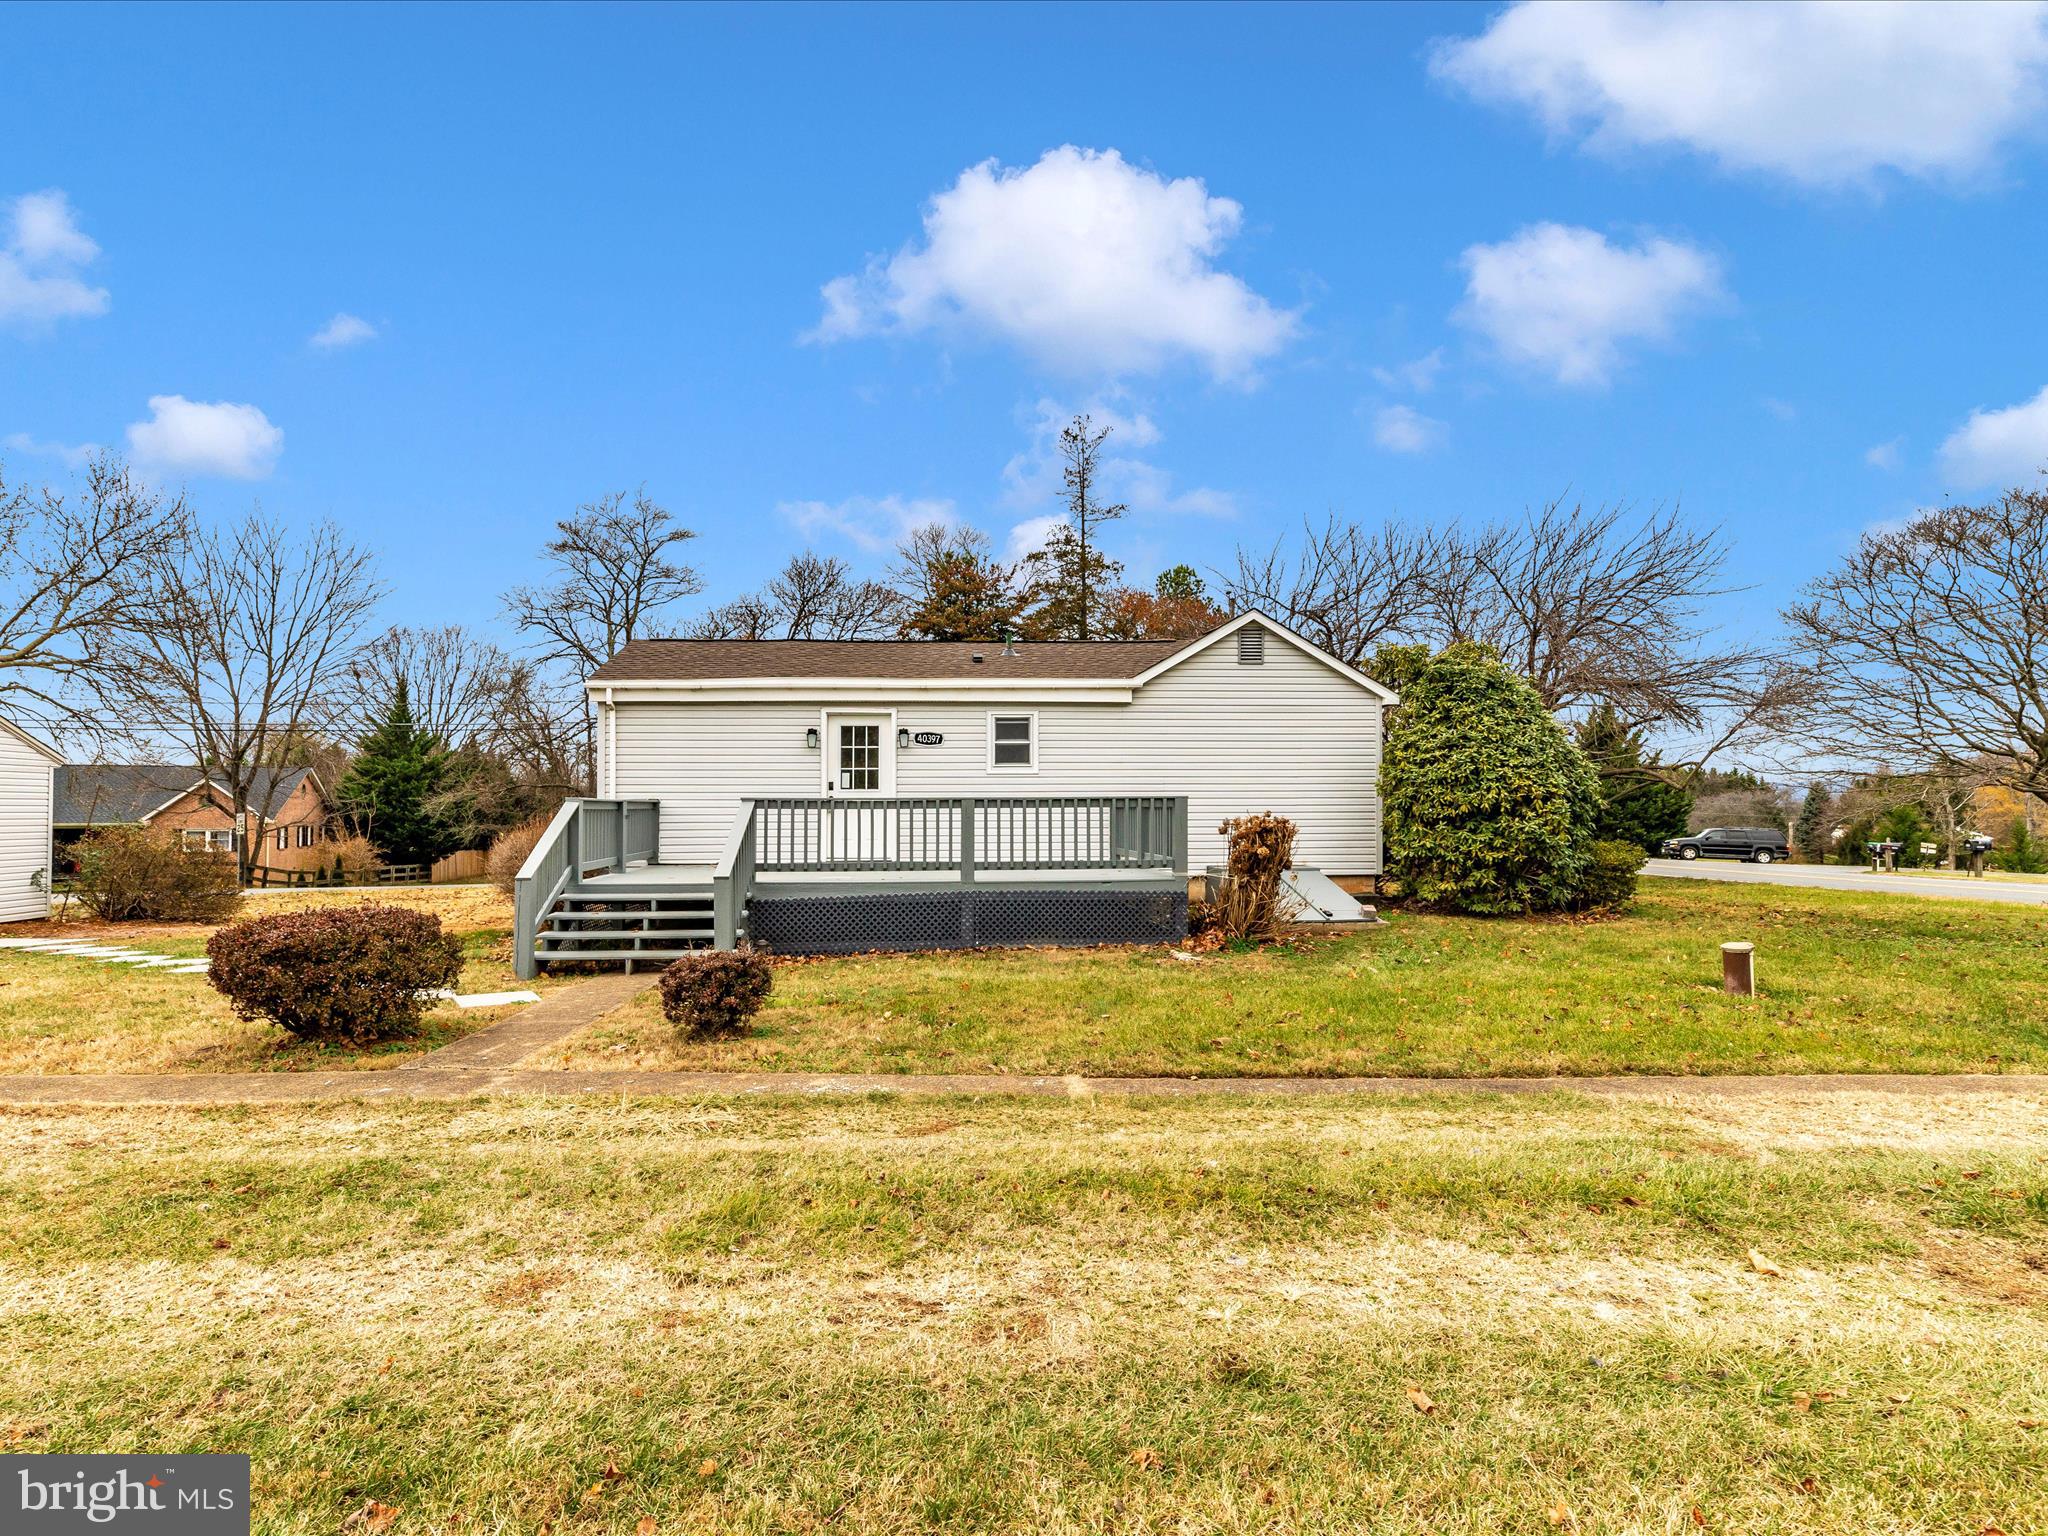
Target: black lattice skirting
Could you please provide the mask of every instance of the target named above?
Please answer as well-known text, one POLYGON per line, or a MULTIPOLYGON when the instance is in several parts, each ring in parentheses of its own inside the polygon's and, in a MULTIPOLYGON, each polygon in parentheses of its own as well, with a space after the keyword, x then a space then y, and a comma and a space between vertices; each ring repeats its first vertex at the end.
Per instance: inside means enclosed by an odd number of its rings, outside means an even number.
POLYGON ((1187 936, 1187 898, 1184 890, 1125 890, 999 889, 752 898, 748 907, 748 935, 774 952, 788 954, 836 954, 1007 946, 1177 942, 1187 936))

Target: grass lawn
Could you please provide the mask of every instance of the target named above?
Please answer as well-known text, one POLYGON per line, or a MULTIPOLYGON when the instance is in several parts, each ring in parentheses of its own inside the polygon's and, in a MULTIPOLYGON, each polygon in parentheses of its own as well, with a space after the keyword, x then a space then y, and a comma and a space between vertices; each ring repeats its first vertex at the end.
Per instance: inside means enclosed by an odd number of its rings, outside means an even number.
POLYGON ((2048 1069, 2048 918, 2026 909, 1795 888, 1652 879, 1631 914, 1604 920, 1473 920, 1396 912, 1384 928, 1288 949, 1178 961, 1159 949, 1022 951, 795 961, 777 967, 775 996, 743 1039, 698 1045, 676 1041, 648 993, 531 1064, 757 1070, 1225 1075, 1521 1075, 1656 1072, 1994 1071, 2048 1069), (1759 997, 1737 1001, 1719 992, 1719 943, 1736 938, 1758 943, 1759 997))
MULTIPOLYGON (((419 1036, 355 1051, 299 1041, 274 1025, 237 1019, 226 1001, 201 975, 175 975, 69 957, 0 952, 0 1073, 222 1071, 375 1068, 395 1066, 499 1019, 517 1007, 463 1011, 445 1003, 429 1012, 419 1036)), ((509 902, 490 887, 450 887, 374 895, 363 891, 297 892, 245 900, 243 916, 374 899, 436 912, 465 945, 466 961, 458 991, 501 991, 531 985, 516 980, 511 963, 509 902)), ((211 925, 106 924, 72 921, 48 925, 9 925, 9 934, 45 931, 67 938, 96 939, 164 954, 203 955, 211 925)))
POLYGON ((0 1112, 0 1451, 248 1451, 258 1533, 1001 1532, 1922 1532, 2041 1531, 2048 1515, 2048 1101, 2017 1097, 1798 1096, 1782 1090, 1734 1100, 1126 1101, 643 1101, 0 1112))

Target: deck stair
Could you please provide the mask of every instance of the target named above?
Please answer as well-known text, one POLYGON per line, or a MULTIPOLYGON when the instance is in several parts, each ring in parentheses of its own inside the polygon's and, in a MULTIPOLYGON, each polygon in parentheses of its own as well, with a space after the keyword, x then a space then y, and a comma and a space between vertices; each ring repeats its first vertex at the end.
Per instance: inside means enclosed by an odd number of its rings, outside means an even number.
POLYGON ((621 884, 607 884, 600 892, 564 893, 541 918, 536 932, 537 958, 543 963, 576 962, 622 965, 629 973, 643 963, 664 964, 696 949, 710 948, 715 942, 713 894, 708 886, 694 891, 667 886, 621 884))

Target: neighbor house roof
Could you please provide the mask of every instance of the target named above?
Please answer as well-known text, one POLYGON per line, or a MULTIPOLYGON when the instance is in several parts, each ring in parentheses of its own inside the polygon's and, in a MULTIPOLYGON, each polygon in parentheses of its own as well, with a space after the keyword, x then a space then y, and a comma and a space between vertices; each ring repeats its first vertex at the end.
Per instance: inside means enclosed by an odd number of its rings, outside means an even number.
MULTIPOLYGON (((60 765, 55 772, 53 826, 100 826, 143 822, 204 783, 206 778, 196 766, 151 764, 60 765)), ((279 771, 259 770, 251 783, 250 806, 267 819, 274 816, 295 790, 311 775, 311 768, 301 767, 279 771)), ((224 803, 229 792, 216 781, 215 787, 224 803)))
POLYGON ((921 640, 663 640, 634 640, 591 675, 591 682, 839 678, 983 681, 991 678, 1101 680, 1134 678, 1187 647, 1187 640, 1020 642, 1009 655, 1000 641, 952 642, 921 640))

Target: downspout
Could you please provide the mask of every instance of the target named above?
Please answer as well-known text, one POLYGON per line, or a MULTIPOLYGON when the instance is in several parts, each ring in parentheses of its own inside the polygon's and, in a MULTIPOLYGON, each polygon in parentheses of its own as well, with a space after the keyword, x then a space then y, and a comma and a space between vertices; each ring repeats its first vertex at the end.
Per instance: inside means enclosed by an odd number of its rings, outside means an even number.
POLYGON ((606 687, 604 698, 604 741, 599 792, 601 798, 617 798, 616 779, 616 709, 613 689, 606 687))

